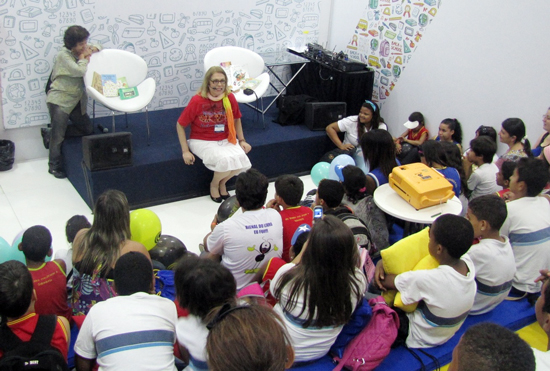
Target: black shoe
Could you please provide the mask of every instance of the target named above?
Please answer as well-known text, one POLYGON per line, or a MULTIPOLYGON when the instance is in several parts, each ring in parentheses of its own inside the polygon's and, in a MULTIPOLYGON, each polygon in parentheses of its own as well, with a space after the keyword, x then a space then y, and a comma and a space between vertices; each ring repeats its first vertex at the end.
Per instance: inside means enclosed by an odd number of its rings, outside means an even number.
POLYGON ((61 170, 57 170, 49 169, 48 172, 58 179, 62 179, 67 178, 66 174, 65 172, 61 170))
POLYGON ((41 135, 43 140, 43 144, 46 149, 49 149, 50 143, 51 132, 51 128, 41 128, 41 135))
POLYGON ((221 203, 223 200, 223 198, 221 196, 216 198, 214 197, 210 194, 210 196, 211 200, 217 203, 221 203))
POLYGON ((228 194, 225 195, 221 194, 220 193, 220 198, 221 196, 222 200, 226 200, 230 198, 231 196, 228 194))

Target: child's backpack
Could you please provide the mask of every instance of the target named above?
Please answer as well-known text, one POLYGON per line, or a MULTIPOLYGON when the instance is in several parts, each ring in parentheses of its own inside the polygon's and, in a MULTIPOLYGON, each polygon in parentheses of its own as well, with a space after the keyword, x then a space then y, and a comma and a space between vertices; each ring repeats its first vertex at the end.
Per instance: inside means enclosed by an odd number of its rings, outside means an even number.
POLYGON ((4 322, 0 328, 0 347, 4 352, 3 356, 0 360, 0 370, 5 371, 22 371, 26 370, 39 371, 68 371, 68 365, 62 353, 50 345, 56 326, 57 320, 57 316, 53 315, 40 315, 34 332, 30 340, 24 343, 17 335, 15 335, 4 322))
POLYGON ((381 296, 369 300, 372 310, 372 317, 368 324, 346 347, 342 357, 333 357, 338 364, 333 371, 339 371, 345 368, 349 370, 370 371, 376 368, 390 352, 391 346, 396 339, 399 326, 399 319, 397 313, 389 307, 381 296))
POLYGON ((349 207, 343 205, 334 209, 330 212, 327 212, 327 214, 331 214, 337 217, 345 223, 349 227, 353 234, 357 243, 358 247, 363 248, 367 250, 371 256, 376 254, 375 247, 372 241, 372 237, 368 227, 361 219, 357 217, 349 207))
POLYGON ((156 295, 166 298, 172 301, 174 301, 176 297, 175 283, 174 278, 174 271, 170 270, 158 270, 154 269, 155 281, 155 291, 156 295))

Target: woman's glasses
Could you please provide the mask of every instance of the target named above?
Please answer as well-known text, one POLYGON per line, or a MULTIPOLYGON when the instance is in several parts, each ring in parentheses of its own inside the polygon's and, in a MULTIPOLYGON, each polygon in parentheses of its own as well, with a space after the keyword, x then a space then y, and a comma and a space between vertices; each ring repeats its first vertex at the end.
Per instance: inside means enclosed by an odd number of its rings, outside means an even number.
POLYGON ((224 84, 226 83, 226 80, 210 80, 210 81, 213 85, 224 84))

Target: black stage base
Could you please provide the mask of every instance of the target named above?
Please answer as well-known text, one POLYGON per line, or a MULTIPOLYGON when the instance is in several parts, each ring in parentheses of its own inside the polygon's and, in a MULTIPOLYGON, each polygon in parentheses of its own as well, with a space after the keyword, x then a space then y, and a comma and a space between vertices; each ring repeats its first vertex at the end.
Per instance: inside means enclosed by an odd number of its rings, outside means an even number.
MULTIPOLYGON (((212 173, 204 167, 201 160, 197 158, 193 166, 184 165, 181 149, 176 132, 176 123, 182 108, 149 112, 149 121, 151 129, 150 142, 148 147, 144 112, 128 115, 128 129, 123 115, 116 116, 116 132, 132 132, 133 156, 133 166, 91 172, 82 165, 83 161, 82 138, 71 138, 66 140, 63 147, 66 172, 69 180, 90 208, 101 193, 108 189, 116 189, 125 193, 132 209, 151 206, 195 197, 208 195, 212 173)), ((245 105, 241 105, 244 134, 247 141, 252 147, 249 157, 253 166, 272 180, 282 174, 306 175, 319 160, 323 154, 334 147, 325 132, 311 131, 303 125, 295 126, 282 126, 273 122, 279 114, 275 105, 265 114, 265 129, 263 128, 261 116, 245 105)), ((95 119, 95 127, 99 124, 111 129, 111 116, 95 119)), ((233 179, 229 184, 230 189, 234 183, 233 179)))

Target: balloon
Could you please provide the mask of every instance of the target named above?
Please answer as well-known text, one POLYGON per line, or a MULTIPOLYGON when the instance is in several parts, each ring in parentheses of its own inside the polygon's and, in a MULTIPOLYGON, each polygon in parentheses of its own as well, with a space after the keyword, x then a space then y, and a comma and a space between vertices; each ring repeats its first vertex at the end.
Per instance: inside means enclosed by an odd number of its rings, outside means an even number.
POLYGON ((357 167, 358 167, 366 174, 368 174, 370 171, 370 167, 367 162, 366 164, 363 156, 363 152, 360 150, 358 150, 354 155, 353 157, 355 161, 357 167))
POLYGON ((331 162, 330 166, 329 175, 329 179, 343 181, 342 171, 341 173, 342 168, 348 165, 355 165, 355 162, 352 157, 348 155, 343 154, 338 156, 331 162))
POLYGON ((318 187, 319 182, 323 179, 327 178, 329 174, 330 164, 327 162, 320 162, 316 164, 315 164, 312 169, 310 174, 312 180, 316 187, 317 185, 318 187))
POLYGON ((25 258, 23 253, 16 248, 14 248, 4 239, 0 236, 0 264, 10 260, 16 260, 25 264, 26 264, 25 258))
POLYGON ((130 212, 130 228, 132 240, 142 243, 150 251, 157 243, 161 234, 161 223, 159 218, 153 211, 146 209, 138 209, 130 212))
POLYGON ((12 242, 11 246, 18 246, 22 239, 22 237, 26 229, 23 229, 16 235, 12 242))
POLYGON ((219 207, 217 213, 217 219, 218 223, 220 223, 231 217, 240 207, 240 206, 235 195, 234 195, 223 201, 223 202, 219 207))
POLYGON ((181 240, 175 237, 168 235, 161 235, 157 244, 153 248, 149 250, 150 255, 152 260, 159 262, 167 268, 165 269, 172 269, 178 261, 187 251, 186 247, 181 240))

